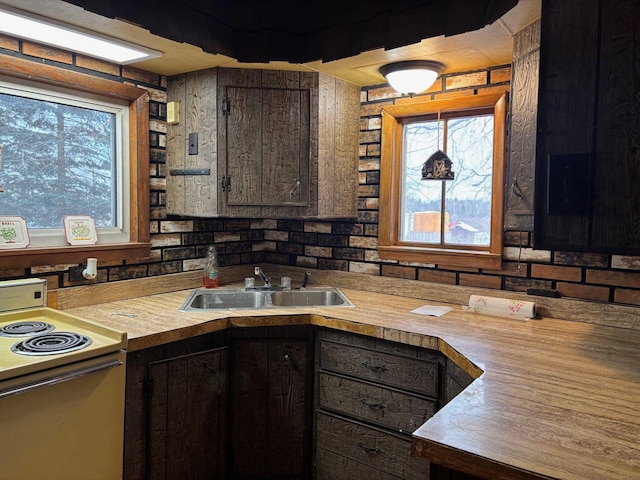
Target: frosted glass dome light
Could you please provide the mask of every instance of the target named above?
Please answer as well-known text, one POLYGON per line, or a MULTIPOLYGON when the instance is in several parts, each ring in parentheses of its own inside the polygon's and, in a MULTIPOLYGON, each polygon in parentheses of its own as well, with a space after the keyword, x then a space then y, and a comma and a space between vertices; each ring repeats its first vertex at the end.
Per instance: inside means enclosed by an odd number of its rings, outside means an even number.
POLYGON ((392 88, 399 92, 404 94, 413 95, 424 91, 431 87, 437 78, 445 69, 445 65, 439 62, 423 60, 415 60, 413 61, 406 61, 389 64, 380 67, 379 71, 386 79, 392 88))

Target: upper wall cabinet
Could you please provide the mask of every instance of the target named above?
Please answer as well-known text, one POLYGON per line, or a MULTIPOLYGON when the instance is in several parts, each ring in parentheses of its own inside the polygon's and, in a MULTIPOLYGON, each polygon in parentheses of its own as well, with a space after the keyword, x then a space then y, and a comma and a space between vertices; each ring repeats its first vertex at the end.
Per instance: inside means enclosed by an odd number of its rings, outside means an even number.
POLYGON ((271 218, 330 218, 355 217, 357 210, 357 186, 359 87, 319 73, 250 69, 230 69, 216 68, 170 77, 168 85, 168 101, 178 104, 178 123, 168 124, 167 163, 167 213, 207 217, 219 216, 271 218))
POLYGON ((542 9, 540 63, 540 85, 537 141, 534 245, 538 248, 615 253, 640 253, 640 135, 640 63, 640 27, 638 23, 639 0, 571 0, 560 2, 543 0, 542 9))

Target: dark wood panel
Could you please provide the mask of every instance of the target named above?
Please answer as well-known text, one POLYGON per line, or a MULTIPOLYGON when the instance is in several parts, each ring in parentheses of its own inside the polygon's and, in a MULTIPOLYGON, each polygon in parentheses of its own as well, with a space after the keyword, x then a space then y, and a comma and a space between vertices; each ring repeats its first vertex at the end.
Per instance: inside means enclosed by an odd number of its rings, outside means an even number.
POLYGON ((151 363, 148 368, 153 387, 149 402, 149 479, 197 478, 224 478, 226 460, 227 348, 213 350, 151 363))
POLYGON ((262 89, 249 88, 227 87, 225 97, 230 104, 231 112, 225 117, 227 141, 223 148, 226 148, 227 164, 226 174, 231 178, 231 185, 227 192, 227 204, 232 205, 261 205, 261 189, 262 163, 262 113, 261 106, 263 99, 263 93, 262 89))
POLYGON ((164 347, 155 347, 147 349, 128 353, 126 369, 125 414, 125 430, 123 479, 128 480, 147 480, 148 476, 147 452, 148 434, 147 420, 149 416, 148 389, 148 363, 163 358, 164 352, 164 347))
POLYGON ((308 478, 310 470, 312 387, 312 364, 309 359, 312 354, 312 329, 307 326, 240 329, 232 332, 233 379, 231 393, 230 456, 230 474, 232 478, 266 478, 301 479, 308 478))
POLYGON ((410 480, 424 480, 429 478, 430 465, 426 459, 410 456, 410 440, 362 424, 319 412, 316 414, 318 435, 316 467, 319 478, 346 478, 353 479, 382 478, 390 478, 410 480), (328 455, 323 452, 330 452, 334 455, 328 455), (324 472, 335 476, 327 476, 324 472))
POLYGON ((267 449, 267 473, 271 476, 287 475, 293 478, 302 476, 308 469, 309 454, 308 435, 308 416, 310 401, 307 395, 308 389, 308 348, 306 340, 270 340, 269 345, 269 383, 267 403, 268 415, 268 426, 266 439, 267 449))
POLYGON ((232 349, 232 367, 230 427, 230 473, 232 477, 250 477, 264 474, 266 470, 267 457, 266 442, 267 436, 268 414, 266 399, 268 394, 268 343, 260 340, 243 340, 233 342, 232 349))
POLYGON ((322 369, 341 373, 427 395, 437 398, 438 390, 438 362, 432 361, 420 360, 358 347, 348 346, 323 340, 320 344, 320 360, 322 369))
POLYGON ((601 33, 597 117, 595 204, 593 215, 592 244, 597 248, 617 246, 640 249, 640 198, 639 192, 640 177, 640 0, 608 0, 602 2, 601 33))
POLYGON ((637 97, 640 83, 636 60, 640 55, 640 0, 600 0, 553 2, 544 0, 543 4, 541 50, 539 127, 537 148, 536 195, 534 245, 543 248, 629 254, 640 253, 640 198, 637 194, 637 186, 640 180, 640 108, 637 97), (570 213, 548 206, 568 182, 550 169, 557 155, 573 155, 573 161, 579 162, 569 180, 578 179, 569 189, 578 193, 576 206, 570 213))
POLYGON ((319 404, 321 408, 345 414, 357 419, 409 435, 431 417, 436 412, 436 401, 428 399, 371 383, 354 380, 341 376, 324 373, 320 373, 318 389, 319 404))
POLYGON ((542 12, 540 58, 540 92, 539 97, 536 176, 536 194, 534 244, 541 247, 575 246, 584 248, 588 246, 590 221, 588 215, 549 215, 547 197, 549 187, 548 172, 549 155, 593 153, 593 128, 595 124, 595 109, 598 51, 598 0, 572 0, 568 2, 556 2, 544 0, 542 12))

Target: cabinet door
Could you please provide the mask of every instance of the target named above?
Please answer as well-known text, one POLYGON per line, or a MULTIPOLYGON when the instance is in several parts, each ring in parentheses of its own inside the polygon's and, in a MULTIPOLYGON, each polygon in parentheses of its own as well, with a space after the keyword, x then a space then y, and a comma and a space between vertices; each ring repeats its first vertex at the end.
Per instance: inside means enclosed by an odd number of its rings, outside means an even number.
POLYGON ((631 254, 640 253, 640 197, 637 193, 637 186, 640 181, 640 151, 637 59, 640 55, 637 25, 633 23, 640 5, 639 0, 569 0, 562 2, 544 0, 542 10, 540 60, 540 87, 538 119, 534 245, 539 248, 578 251, 631 254))
POLYGON ((231 390, 230 473, 232 478, 306 478, 309 466, 308 439, 307 430, 310 404, 307 368, 308 343, 307 339, 237 339, 232 346, 234 371, 231 390))
POLYGON ((306 89, 272 88, 251 88, 228 86, 225 90, 225 98, 227 178, 227 205, 232 206, 280 205, 293 206, 306 206, 309 202, 309 179, 310 91, 306 89))
POLYGON ((227 409, 227 347, 155 362, 148 365, 151 388, 149 400, 149 432, 148 447, 150 479, 200 478, 223 479, 225 474, 227 409))

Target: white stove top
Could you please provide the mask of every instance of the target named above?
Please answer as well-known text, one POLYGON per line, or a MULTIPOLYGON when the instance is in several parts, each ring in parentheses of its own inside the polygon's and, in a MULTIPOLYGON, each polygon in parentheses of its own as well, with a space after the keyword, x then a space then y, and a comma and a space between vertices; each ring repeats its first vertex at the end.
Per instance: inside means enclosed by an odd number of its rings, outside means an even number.
POLYGON ((0 282, 0 310, 8 306, 15 308, 0 313, 0 331, 9 324, 15 327, 7 329, 9 334, 17 334, 13 336, 0 335, 0 381, 102 355, 124 349, 127 341, 126 334, 58 310, 43 306, 33 306, 38 304, 45 305, 46 295, 42 282, 21 282, 0 282), (15 353, 24 350, 15 346, 26 340, 31 343, 39 343, 48 348, 60 338, 72 338, 74 343, 79 336, 83 342, 76 349, 66 353, 50 352, 34 354, 15 353), (50 324, 53 328, 49 331, 36 332, 32 335, 26 334, 21 326, 24 322, 50 324), (20 298, 26 292, 28 308, 18 308, 24 304, 20 298), (50 335, 46 339, 43 335, 50 335))

